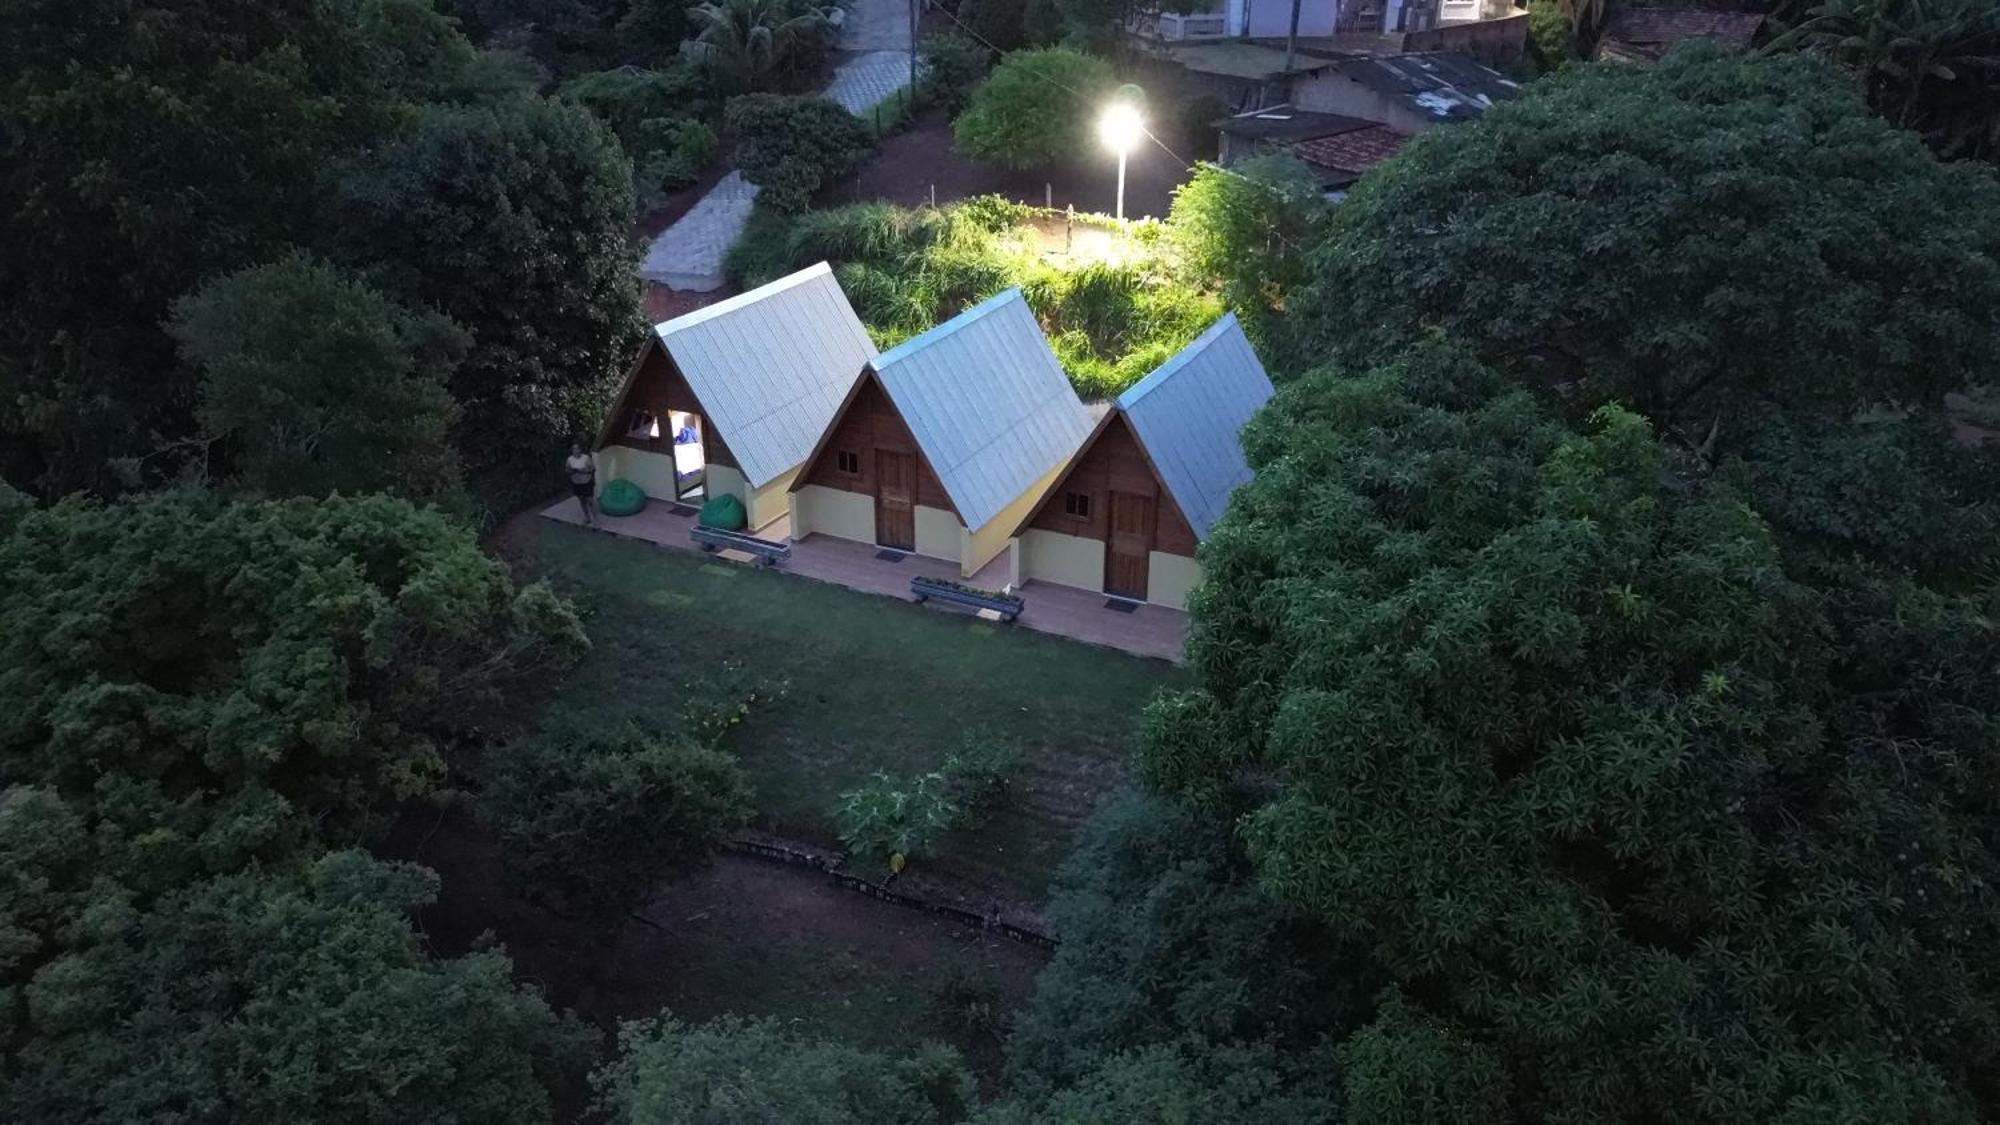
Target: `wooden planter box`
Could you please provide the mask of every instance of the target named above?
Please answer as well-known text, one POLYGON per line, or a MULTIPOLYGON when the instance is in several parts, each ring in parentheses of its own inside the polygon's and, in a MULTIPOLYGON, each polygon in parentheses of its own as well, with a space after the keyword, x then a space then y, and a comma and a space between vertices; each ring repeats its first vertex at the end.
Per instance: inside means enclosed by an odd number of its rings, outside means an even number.
POLYGON ((1024 599, 1016 595, 978 589, 945 580, 919 576, 911 578, 911 594, 919 604, 931 600, 978 610, 989 610, 1000 615, 1003 620, 1012 622, 1024 608, 1024 599))

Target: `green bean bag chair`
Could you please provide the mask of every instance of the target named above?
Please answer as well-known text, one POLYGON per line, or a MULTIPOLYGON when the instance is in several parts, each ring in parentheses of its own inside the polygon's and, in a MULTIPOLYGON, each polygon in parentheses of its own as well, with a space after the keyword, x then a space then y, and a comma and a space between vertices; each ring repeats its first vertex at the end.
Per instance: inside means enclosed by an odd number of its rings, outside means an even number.
POLYGON ((607 482, 598 499, 599 507, 604 514, 611 516, 629 516, 641 511, 649 500, 641 487, 628 479, 618 478, 607 482))
POLYGON ((697 520, 701 526, 741 532, 747 525, 747 513, 741 501, 732 494, 721 494, 707 501, 700 510, 697 520))

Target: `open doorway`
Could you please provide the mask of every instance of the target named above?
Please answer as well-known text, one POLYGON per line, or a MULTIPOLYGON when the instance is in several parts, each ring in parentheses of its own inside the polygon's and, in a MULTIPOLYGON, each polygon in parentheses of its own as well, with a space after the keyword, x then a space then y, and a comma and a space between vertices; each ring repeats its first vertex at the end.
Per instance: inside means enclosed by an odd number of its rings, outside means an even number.
POLYGON ((705 451, 701 417, 691 412, 670 410, 668 416, 672 437, 676 499, 704 498, 706 491, 705 468, 705 451))

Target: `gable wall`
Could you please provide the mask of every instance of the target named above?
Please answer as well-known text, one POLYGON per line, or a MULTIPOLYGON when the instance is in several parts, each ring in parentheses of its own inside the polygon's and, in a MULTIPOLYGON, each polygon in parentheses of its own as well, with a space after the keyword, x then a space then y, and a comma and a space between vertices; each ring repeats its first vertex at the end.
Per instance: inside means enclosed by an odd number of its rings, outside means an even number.
POLYGON ((671 455, 672 445, 668 411, 673 410, 692 412, 703 417, 704 460, 710 465, 738 468, 738 464, 709 416, 663 346, 656 339, 648 342, 637 373, 627 393, 614 407, 612 443, 630 448, 671 455), (628 436, 632 418, 636 411, 647 411, 660 420, 662 433, 659 439, 649 440, 628 436))
POLYGON ((1109 492, 1115 491, 1153 498, 1155 510, 1155 551, 1190 557, 1195 554, 1196 538, 1176 504, 1160 483, 1123 414, 1115 416, 1097 435, 1067 478, 1053 490, 1029 527, 1068 536, 1104 540, 1108 537, 1109 492), (1090 496, 1088 519, 1080 519, 1066 514, 1064 493, 1079 492, 1090 496))
MULTIPOLYGON (((913 436, 886 394, 870 376, 837 422, 813 463, 805 469, 804 484, 875 495, 877 473, 874 454, 877 449, 897 452, 920 453, 913 436), (859 454, 860 472, 857 476, 838 471, 839 453, 845 451, 859 454)), ((920 455, 918 463, 917 505, 956 511, 938 479, 920 455)))

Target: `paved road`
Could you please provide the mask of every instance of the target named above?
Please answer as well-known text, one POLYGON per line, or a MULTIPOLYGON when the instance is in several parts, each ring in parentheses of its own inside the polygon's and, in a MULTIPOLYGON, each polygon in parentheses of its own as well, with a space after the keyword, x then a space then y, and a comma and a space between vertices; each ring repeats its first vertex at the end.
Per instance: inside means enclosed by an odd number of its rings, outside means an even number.
MULTIPOLYGON (((748 220, 759 189, 732 171, 679 220, 662 232, 647 249, 640 271, 643 279, 675 289, 708 292, 723 284, 722 259, 748 220)), ((905 86, 909 77, 909 0, 854 0, 842 30, 842 61, 824 92, 851 112, 860 113, 905 86)))

